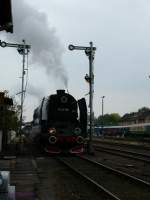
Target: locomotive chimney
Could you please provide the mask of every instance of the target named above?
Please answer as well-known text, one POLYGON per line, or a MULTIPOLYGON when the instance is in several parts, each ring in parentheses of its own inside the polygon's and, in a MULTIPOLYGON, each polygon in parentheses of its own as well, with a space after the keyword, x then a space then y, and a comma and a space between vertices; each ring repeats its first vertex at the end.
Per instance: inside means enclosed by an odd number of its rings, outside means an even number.
POLYGON ((57 95, 63 95, 65 92, 65 90, 57 90, 57 95))

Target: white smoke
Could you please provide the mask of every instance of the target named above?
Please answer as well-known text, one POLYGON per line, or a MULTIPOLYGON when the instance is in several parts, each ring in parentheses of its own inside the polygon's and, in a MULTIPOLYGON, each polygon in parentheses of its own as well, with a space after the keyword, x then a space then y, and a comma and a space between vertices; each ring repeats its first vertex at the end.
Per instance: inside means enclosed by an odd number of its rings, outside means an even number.
POLYGON ((38 88, 30 84, 28 87, 27 93, 30 95, 35 97, 39 100, 41 100, 45 95, 44 90, 43 89, 38 87, 38 88))
POLYGON ((7 34, 7 40, 19 43, 24 39, 28 42, 27 43, 31 45, 31 51, 32 63, 37 64, 45 69, 46 74, 49 76, 54 76, 54 78, 56 78, 61 82, 64 87, 67 87, 68 78, 67 77, 65 69, 63 68, 62 61, 62 55, 64 51, 64 50, 57 36, 56 37, 56 33, 55 29, 49 26, 48 19, 45 13, 39 11, 29 5, 23 0, 13 0, 12 3, 13 19, 14 29, 14 33, 12 34, 7 34))

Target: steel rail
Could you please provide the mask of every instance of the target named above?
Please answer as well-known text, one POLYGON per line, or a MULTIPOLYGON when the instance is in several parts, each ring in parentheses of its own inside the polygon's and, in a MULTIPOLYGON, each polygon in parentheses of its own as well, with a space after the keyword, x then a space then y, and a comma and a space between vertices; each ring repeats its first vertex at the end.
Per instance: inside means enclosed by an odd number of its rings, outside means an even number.
POLYGON ((110 167, 99 162, 97 162, 88 158, 84 156, 78 156, 79 158, 87 161, 91 163, 101 167, 108 170, 109 171, 110 171, 116 174, 124 176, 126 178, 130 179, 130 180, 143 185, 146 186, 150 187, 150 182, 145 181, 134 176, 128 174, 119 170, 114 169, 110 167))
POLYGON ((58 160, 74 172, 83 178, 87 181, 92 184, 101 191, 102 191, 109 197, 114 200, 122 200, 108 190, 101 185, 99 184, 95 181, 83 173, 82 173, 78 170, 72 167, 72 165, 71 165, 65 161, 65 160, 61 158, 57 158, 58 160))
POLYGON ((123 150, 119 148, 105 147, 97 145, 94 146, 99 147, 105 148, 116 151, 124 152, 125 153, 129 153, 135 155, 142 156, 148 158, 150 158, 150 155, 136 152, 127 150, 123 150))
POLYGON ((103 151, 111 154, 125 157, 137 160, 148 163, 150 163, 150 156, 148 155, 135 152, 129 151, 118 149, 116 149, 108 147, 101 147, 103 146, 94 145, 96 151, 103 151), (149 160, 142 158, 136 157, 134 156, 139 156, 149 158, 149 160), (132 155, 127 155, 127 154, 131 154, 132 155), (114 151, 116 152, 111 152, 114 151))
POLYGON ((111 141, 102 140, 94 138, 93 141, 94 142, 101 144, 107 145, 118 146, 130 147, 136 149, 138 148, 139 150, 139 148, 143 150, 150 150, 150 146, 149 143, 143 144, 145 143, 141 144, 136 144, 126 143, 120 142, 115 140, 111 141))

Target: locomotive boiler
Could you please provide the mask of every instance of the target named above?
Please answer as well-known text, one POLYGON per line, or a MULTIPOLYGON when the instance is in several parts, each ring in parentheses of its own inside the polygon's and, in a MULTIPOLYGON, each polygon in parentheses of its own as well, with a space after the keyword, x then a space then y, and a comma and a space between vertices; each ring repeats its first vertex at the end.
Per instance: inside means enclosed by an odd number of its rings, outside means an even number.
POLYGON ((39 107, 34 110, 33 121, 32 133, 32 137, 36 143, 40 144, 45 151, 49 153, 66 153, 66 152, 75 154, 78 153, 82 153, 84 150, 84 143, 87 136, 87 109, 86 102, 84 98, 77 100, 71 95, 65 92, 65 90, 57 90, 57 93, 51 95, 46 98, 43 98, 41 103, 39 107))

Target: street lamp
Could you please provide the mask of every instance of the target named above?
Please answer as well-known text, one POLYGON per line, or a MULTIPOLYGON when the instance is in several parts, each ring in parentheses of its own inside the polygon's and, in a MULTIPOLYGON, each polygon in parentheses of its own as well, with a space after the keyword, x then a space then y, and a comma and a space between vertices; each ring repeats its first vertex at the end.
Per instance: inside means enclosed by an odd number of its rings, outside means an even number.
POLYGON ((104 120, 103 121, 104 111, 104 100, 105 96, 103 96, 101 97, 102 101, 102 115, 101 128, 101 134, 103 134, 104 120))

